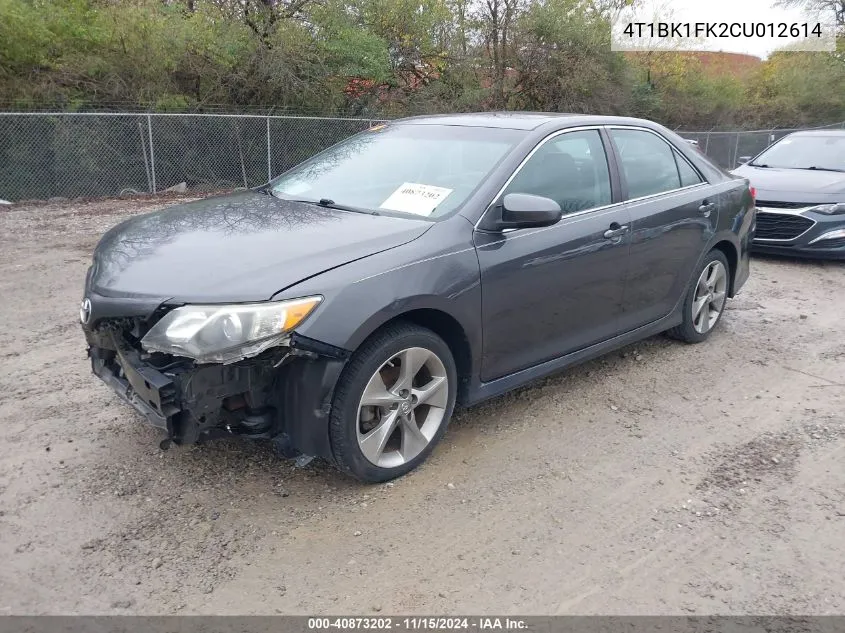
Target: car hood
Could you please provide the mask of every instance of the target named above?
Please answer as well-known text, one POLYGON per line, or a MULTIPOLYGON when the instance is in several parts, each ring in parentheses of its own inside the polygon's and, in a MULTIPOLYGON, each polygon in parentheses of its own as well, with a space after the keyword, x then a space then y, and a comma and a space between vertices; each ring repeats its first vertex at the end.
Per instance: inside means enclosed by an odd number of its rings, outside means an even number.
POLYGON ((845 201, 845 173, 816 170, 773 168, 761 168, 744 165, 731 172, 736 175, 748 178, 757 191, 757 199, 762 200, 776 200, 790 202, 816 202, 820 203, 845 201))
POLYGON ((277 199, 263 192, 246 191, 182 204, 160 211, 131 218, 108 231, 97 246, 89 281, 92 291, 107 297, 157 298, 164 302, 234 302, 267 300, 280 291, 303 280, 344 264, 408 243, 425 233, 433 224, 424 220, 335 210, 309 204, 277 199))

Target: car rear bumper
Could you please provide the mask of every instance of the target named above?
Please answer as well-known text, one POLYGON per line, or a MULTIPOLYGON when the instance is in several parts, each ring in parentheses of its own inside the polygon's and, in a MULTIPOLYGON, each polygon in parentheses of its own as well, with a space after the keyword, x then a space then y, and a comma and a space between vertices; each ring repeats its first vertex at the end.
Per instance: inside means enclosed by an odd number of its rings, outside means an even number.
POLYGON ((333 459, 328 434, 328 423, 334 386, 345 363, 344 352, 340 349, 335 357, 328 355, 326 346, 306 339, 296 339, 295 346, 278 350, 274 354, 225 365, 197 365, 186 359, 179 359, 165 366, 156 367, 142 357, 141 353, 112 332, 103 334, 86 332, 89 343, 88 352, 93 372, 125 402, 134 408, 150 424, 162 430, 168 439, 177 444, 193 444, 220 437, 239 436, 255 439, 274 439, 290 456, 300 453, 333 459), (313 351, 308 347, 319 348, 320 353, 313 351))
POLYGON ((798 211, 757 207, 757 227, 752 246, 753 252, 821 259, 845 259, 845 216, 839 215, 830 216, 810 211, 798 211))

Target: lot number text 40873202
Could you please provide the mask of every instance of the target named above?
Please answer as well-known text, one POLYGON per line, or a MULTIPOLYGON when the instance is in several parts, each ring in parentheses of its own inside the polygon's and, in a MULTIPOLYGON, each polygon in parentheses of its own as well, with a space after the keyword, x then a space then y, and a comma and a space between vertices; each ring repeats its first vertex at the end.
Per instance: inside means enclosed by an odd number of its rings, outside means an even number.
POLYGON ((524 620, 517 618, 481 617, 477 618, 459 617, 425 617, 421 616, 400 618, 384 617, 361 617, 309 618, 307 626, 312 630, 397 630, 404 631, 427 630, 522 630, 527 628, 527 624, 524 620))

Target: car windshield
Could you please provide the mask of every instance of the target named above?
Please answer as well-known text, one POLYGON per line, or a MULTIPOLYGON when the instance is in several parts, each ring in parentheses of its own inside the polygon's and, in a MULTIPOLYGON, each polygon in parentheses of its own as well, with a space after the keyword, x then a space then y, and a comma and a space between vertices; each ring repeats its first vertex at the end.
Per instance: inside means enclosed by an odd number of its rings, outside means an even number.
POLYGON ((845 135, 795 135, 786 137, 762 153, 752 161, 751 165, 777 168, 812 169, 840 171, 845 170, 845 135))
POLYGON ((378 126, 354 136, 297 166, 271 183, 271 192, 278 197, 340 205, 349 208, 406 213, 429 217, 441 217, 457 209, 477 188, 525 133, 520 130, 438 125, 399 124, 378 126))

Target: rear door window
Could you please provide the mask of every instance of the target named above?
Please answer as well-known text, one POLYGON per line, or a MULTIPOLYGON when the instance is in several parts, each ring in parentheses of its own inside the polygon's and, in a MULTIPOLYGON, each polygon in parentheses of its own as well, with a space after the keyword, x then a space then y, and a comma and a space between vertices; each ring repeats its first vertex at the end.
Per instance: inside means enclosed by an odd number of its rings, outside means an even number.
POLYGON ((681 182, 681 186, 685 187, 697 184, 703 182, 702 178, 686 159, 681 156, 676 150, 674 154, 677 164, 681 182))

